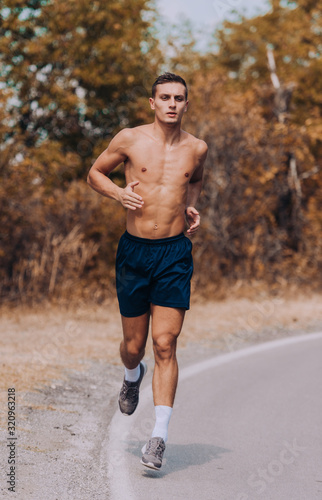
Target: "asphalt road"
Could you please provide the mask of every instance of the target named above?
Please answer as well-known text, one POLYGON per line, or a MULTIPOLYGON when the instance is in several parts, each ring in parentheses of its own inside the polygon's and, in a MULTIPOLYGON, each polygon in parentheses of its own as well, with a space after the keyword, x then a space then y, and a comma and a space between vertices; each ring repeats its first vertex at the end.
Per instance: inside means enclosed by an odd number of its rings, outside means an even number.
POLYGON ((143 381, 139 407, 133 416, 127 417, 116 412, 110 425, 109 432, 101 446, 101 466, 108 469, 109 494, 110 500, 196 500, 322 500, 322 332, 269 342, 212 358, 204 362, 189 366, 181 370, 175 406, 169 429, 169 437, 162 469, 158 472, 147 469, 140 464, 141 448, 148 438, 153 427, 154 419, 151 386, 151 369, 143 381))

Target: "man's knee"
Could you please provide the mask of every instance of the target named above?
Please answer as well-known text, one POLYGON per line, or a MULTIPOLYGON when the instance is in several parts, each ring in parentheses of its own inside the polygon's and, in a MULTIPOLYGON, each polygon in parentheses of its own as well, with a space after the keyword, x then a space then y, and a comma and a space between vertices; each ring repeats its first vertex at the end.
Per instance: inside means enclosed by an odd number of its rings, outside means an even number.
POLYGON ((170 359, 176 354, 177 335, 170 333, 166 334, 162 334, 158 335, 153 338, 153 346, 155 357, 161 360, 165 360, 170 359))
POLYGON ((134 358, 142 356, 143 357, 145 349, 145 344, 141 342, 134 340, 129 341, 123 340, 120 347, 121 353, 125 354, 126 356, 130 358, 134 358))

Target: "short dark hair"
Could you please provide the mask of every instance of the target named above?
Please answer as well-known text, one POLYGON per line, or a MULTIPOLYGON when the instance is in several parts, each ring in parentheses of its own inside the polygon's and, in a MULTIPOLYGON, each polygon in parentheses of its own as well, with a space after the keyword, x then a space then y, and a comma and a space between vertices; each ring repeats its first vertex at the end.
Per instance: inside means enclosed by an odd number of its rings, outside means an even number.
POLYGON ((185 88, 185 99, 187 100, 188 95, 188 91, 187 86, 185 81, 181 76, 168 72, 165 73, 157 77, 155 81, 152 86, 152 98, 155 98, 156 90, 157 85, 164 84, 162 83, 176 82, 181 83, 185 88))

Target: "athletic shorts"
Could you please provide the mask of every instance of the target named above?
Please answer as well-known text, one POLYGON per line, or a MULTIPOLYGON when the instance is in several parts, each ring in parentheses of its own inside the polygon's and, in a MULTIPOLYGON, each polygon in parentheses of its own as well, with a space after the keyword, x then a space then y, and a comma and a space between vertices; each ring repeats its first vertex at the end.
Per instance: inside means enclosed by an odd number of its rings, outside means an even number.
POLYGON ((189 309, 190 305, 190 283, 193 271, 193 264, 191 252, 193 243, 182 233, 173 237, 158 239, 147 239, 134 236, 126 231, 120 239, 117 251, 116 262, 116 287, 120 311, 124 317, 135 317, 146 313, 150 308, 150 303, 161 306, 189 309))

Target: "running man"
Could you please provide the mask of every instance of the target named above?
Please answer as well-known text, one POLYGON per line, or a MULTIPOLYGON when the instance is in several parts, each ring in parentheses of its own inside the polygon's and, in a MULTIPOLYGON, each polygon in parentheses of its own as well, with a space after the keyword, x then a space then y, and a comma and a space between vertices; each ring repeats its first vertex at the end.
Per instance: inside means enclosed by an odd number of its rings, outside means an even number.
POLYGON ((165 73, 157 78, 152 87, 152 96, 149 100, 151 108, 155 113, 155 119, 153 123, 121 131, 113 138, 108 147, 96 160, 88 174, 88 183, 96 191, 102 195, 119 201, 127 210, 126 230, 119 242, 116 259, 116 287, 122 321, 123 337, 120 347, 120 355, 126 370, 119 398, 119 406, 122 413, 130 416, 135 410, 139 400, 139 388, 147 367, 143 359, 148 334, 150 319, 155 361, 152 385, 156 419, 151 438, 142 450, 141 464, 156 470, 160 469, 167 439, 168 427, 173 407, 178 378, 178 366, 176 356, 176 345, 190 301, 190 282, 193 270, 190 239, 183 234, 188 223, 187 233, 189 237, 195 234, 200 224, 200 216, 195 207, 202 187, 203 168, 207 153, 207 144, 181 129, 181 121, 188 107, 186 83, 181 77, 171 73, 165 73), (123 161, 125 168, 126 188, 120 188, 107 177, 123 161))

